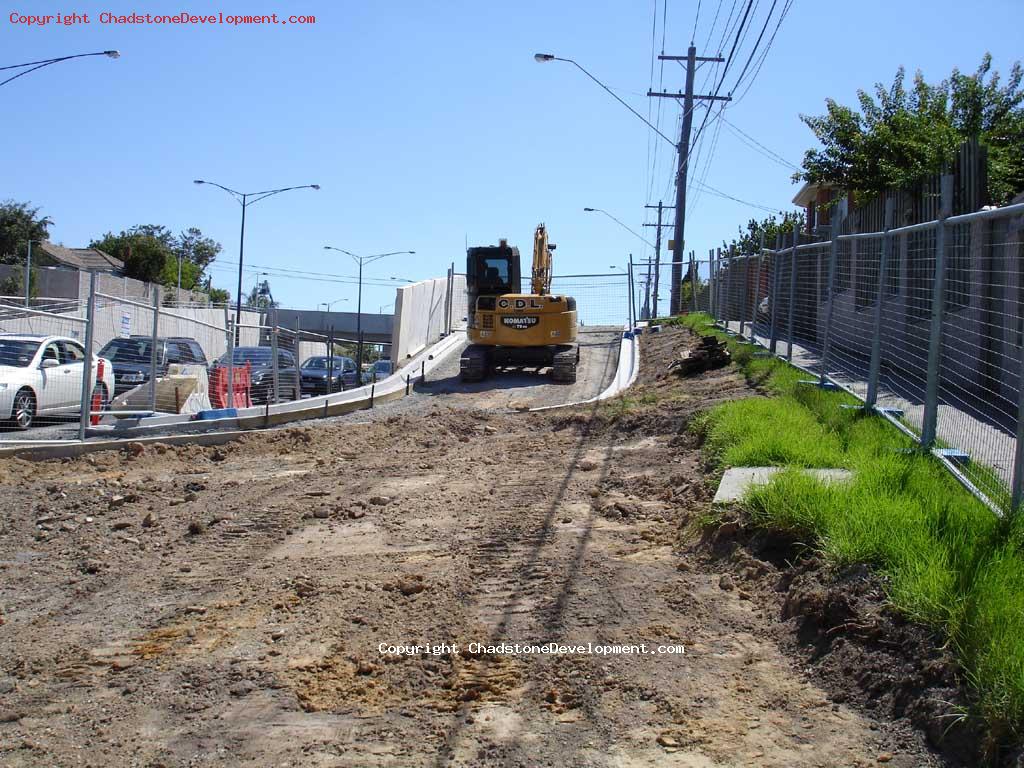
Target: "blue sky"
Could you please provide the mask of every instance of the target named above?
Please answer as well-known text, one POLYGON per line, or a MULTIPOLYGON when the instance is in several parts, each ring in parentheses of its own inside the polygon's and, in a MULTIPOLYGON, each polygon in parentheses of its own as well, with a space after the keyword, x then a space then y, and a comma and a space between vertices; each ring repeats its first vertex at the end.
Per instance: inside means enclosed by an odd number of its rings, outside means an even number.
MULTIPOLYGON (((557 250, 556 273, 596 272, 646 252, 644 244, 586 206, 603 208, 653 240, 644 203, 671 199, 672 148, 568 63, 534 63, 537 50, 574 58, 646 117, 651 80, 652 22, 656 15, 655 48, 661 51, 662 0, 623 2, 356 2, 79 3, 73 8, 33 0, 6 7, 0 21, 0 65, 113 48, 123 57, 82 59, 49 67, 1 87, 3 156, 0 198, 30 201, 56 222, 51 237, 71 247, 139 223, 199 228, 225 245, 213 282, 235 293, 240 209, 224 192, 191 184, 202 177, 246 192, 316 182, 322 190, 284 193, 248 209, 245 286, 252 286, 259 266, 354 276, 354 265, 325 244, 364 254, 415 249, 417 255, 384 258, 366 269, 370 278, 443 276, 447 264, 464 260, 464 244, 491 243, 504 235, 528 252, 535 223, 545 220, 557 250), (115 26, 98 23, 103 10, 124 13, 296 13, 316 15, 316 24, 269 26, 115 26), (32 27, 10 23, 10 12, 44 14, 73 10, 91 15, 90 25, 32 27)), ((795 1, 751 90, 724 113, 728 120, 777 154, 797 165, 813 139, 797 115, 822 112, 827 96, 852 105, 857 88, 890 81, 899 64, 938 81, 955 66, 972 72, 987 49, 1004 72, 1018 54, 1024 8, 1018 0, 968 5, 950 0, 836 4, 795 1)), ((786 210, 795 191, 790 170, 752 149, 723 126, 707 166, 709 140, 697 166, 706 183, 743 200, 786 210)), ((691 193, 686 245, 704 253, 761 211, 705 193, 691 193)), ((350 282, 270 277, 272 290, 283 305, 304 308, 347 297, 336 309, 355 308, 355 286, 350 282)), ((667 0, 666 53, 686 54, 699 4, 694 0, 667 0)), ((716 54, 732 0, 702 0, 695 35, 700 55, 716 54)), ((682 88, 684 69, 669 61, 655 66, 654 87, 682 88)), ((364 293, 364 311, 393 302, 393 288, 371 286, 364 293)), ((680 108, 663 99, 660 127, 673 137, 680 108)), ((756 33, 770 3, 758 0, 756 33)))

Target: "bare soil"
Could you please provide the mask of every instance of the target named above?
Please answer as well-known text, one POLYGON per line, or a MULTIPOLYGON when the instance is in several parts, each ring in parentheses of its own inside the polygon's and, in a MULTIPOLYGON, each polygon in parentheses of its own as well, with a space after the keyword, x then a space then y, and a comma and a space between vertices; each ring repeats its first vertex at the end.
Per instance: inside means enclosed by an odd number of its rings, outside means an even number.
POLYGON ((731 366, 690 379, 659 377, 671 356, 693 340, 686 331, 670 330, 645 338, 641 379, 627 400, 563 411, 516 414, 462 392, 454 408, 436 391, 394 411, 363 412, 327 423, 254 434, 220 448, 141 446, 64 461, 5 460, 0 468, 0 766, 794 766, 945 765, 916 731, 883 707, 873 711, 808 670, 776 586, 781 567, 739 545, 720 548, 701 540, 693 521, 707 510, 713 488, 687 425, 694 413, 717 401, 757 394, 731 366), (644 653, 515 654, 483 644, 545 643, 647 646, 644 653), (459 646, 401 653, 383 646, 459 646), (685 655, 651 652, 670 645, 685 645, 685 655))

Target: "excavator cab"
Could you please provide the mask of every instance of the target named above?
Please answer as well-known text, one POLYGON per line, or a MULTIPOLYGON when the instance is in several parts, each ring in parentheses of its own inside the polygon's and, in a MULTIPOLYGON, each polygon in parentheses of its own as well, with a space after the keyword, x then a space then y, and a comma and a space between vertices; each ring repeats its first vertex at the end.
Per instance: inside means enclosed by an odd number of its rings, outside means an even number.
POLYGON ((519 293, 521 285, 520 255, 518 247, 509 246, 506 240, 500 240, 498 246, 485 246, 469 248, 467 252, 467 275, 468 309, 470 325, 473 324, 479 298, 484 297, 483 305, 479 308, 493 311, 495 297, 502 295, 519 293))

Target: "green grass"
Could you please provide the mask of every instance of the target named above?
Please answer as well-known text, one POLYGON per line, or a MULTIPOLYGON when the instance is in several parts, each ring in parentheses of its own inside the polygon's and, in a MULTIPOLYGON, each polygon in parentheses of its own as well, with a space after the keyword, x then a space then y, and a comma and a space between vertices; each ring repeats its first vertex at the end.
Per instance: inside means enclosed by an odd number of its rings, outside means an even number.
MULTIPOLYGON (((704 437, 706 454, 719 466, 776 465, 793 468, 749 493, 743 503, 756 525, 789 533, 838 567, 865 562, 884 575, 892 605, 912 619, 939 629, 956 651, 976 699, 976 713, 983 718, 990 735, 990 751, 1024 736, 1024 519, 1015 523, 1000 519, 971 495, 931 456, 904 450, 913 447, 911 440, 882 419, 838 406, 858 402, 849 394, 796 384, 808 375, 775 358, 753 357, 751 348, 705 326, 710 320, 705 314, 668 320, 727 339, 735 361, 745 375, 772 396, 727 402, 703 414, 691 426, 704 437), (797 471, 802 467, 843 467, 854 471, 854 480, 844 484, 823 484, 797 471)), ((995 482, 981 467, 973 469, 980 479, 995 482)))

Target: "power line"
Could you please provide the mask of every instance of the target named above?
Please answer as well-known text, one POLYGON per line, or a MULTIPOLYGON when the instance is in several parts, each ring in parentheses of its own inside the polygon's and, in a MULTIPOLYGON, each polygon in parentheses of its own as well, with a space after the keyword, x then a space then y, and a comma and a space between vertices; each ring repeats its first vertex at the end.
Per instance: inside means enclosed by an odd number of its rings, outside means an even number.
MULTIPOLYGON (((305 279, 315 279, 330 278, 337 282, 350 282, 354 284, 358 282, 358 276, 352 275, 344 275, 333 273, 327 273, 257 265, 251 263, 250 267, 254 270, 265 271, 270 275, 280 277, 293 277, 305 279)), ((380 278, 364 278, 362 283, 382 286, 395 284, 390 279, 380 278)), ((208 265, 209 269, 230 267, 237 268, 237 262, 218 260, 208 265)))
POLYGON ((800 168, 765 146, 723 116, 718 117, 724 123, 745 143, 753 148, 759 148, 762 154, 778 163, 795 171, 800 171, 800 168))
MULTIPOLYGON (((760 71, 774 42, 776 36, 792 5, 793 0, 788 0, 780 15, 779 19, 766 47, 762 54, 747 86, 743 93, 733 102, 736 103, 744 98, 750 90, 760 71)), ((734 90, 739 87, 742 81, 737 81, 734 90)))
POLYGON ((755 55, 770 22, 778 0, 773 0, 772 4, 761 31, 739 76, 733 89, 734 90, 743 79, 755 55))

